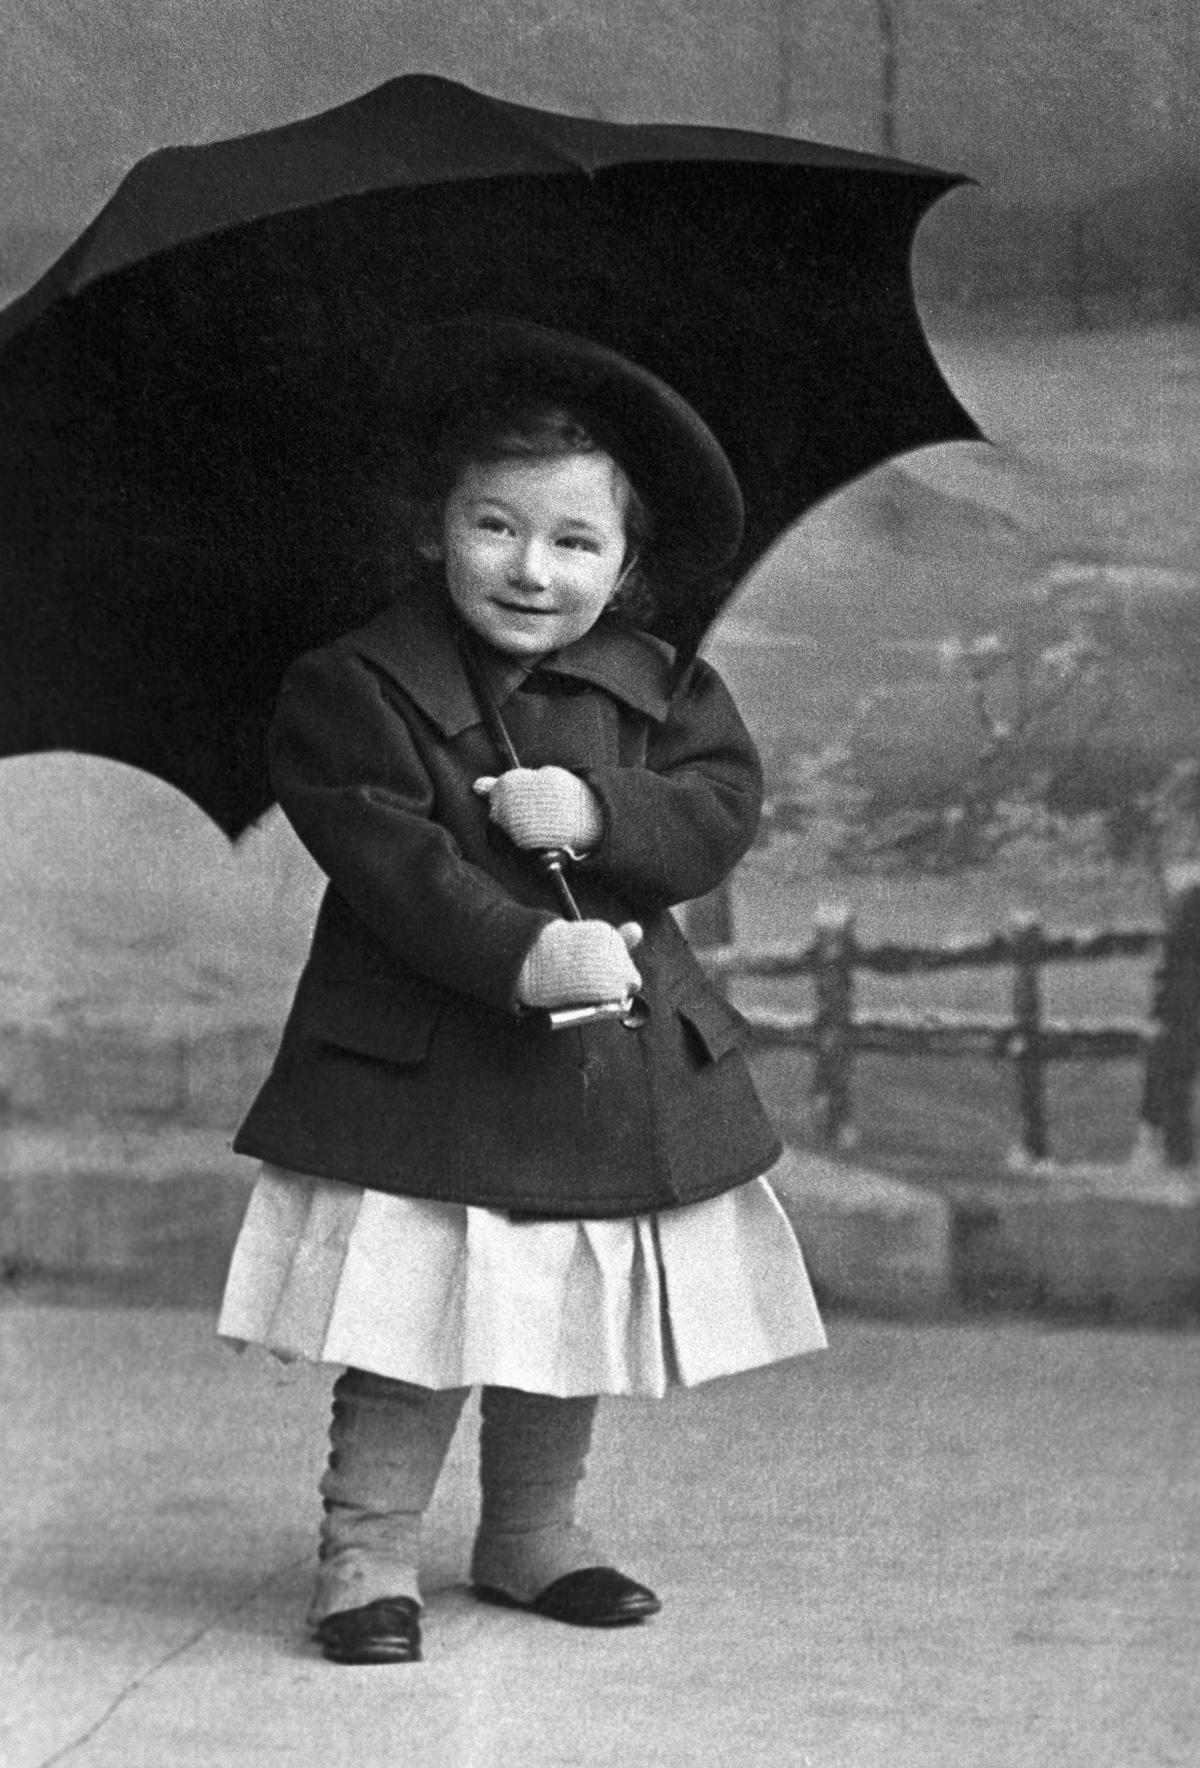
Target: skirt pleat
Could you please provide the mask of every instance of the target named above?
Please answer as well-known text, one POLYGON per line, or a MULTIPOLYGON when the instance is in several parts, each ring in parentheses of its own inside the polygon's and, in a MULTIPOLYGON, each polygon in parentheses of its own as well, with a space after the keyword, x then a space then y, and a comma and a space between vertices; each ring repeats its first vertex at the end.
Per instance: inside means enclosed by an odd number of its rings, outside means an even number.
POLYGON ((225 1338, 260 1344, 281 1358, 354 1366, 433 1389, 494 1384, 565 1397, 602 1393, 659 1396, 673 1385, 690 1385, 820 1348, 826 1342, 799 1246, 767 1180, 759 1179, 706 1202, 621 1220, 512 1221, 503 1212, 393 1195, 266 1167, 259 1174, 231 1263, 218 1329, 225 1338))

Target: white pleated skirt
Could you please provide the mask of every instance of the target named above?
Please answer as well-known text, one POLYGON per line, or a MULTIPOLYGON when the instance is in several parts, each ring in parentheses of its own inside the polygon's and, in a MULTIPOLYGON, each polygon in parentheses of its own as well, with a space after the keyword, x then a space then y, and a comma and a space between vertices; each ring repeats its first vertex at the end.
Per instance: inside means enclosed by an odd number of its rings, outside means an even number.
POLYGON ((278 1357, 352 1366, 435 1389, 493 1384, 564 1397, 602 1393, 650 1396, 822 1348, 826 1340, 799 1246, 769 1182, 760 1178, 709 1201, 633 1218, 512 1222, 504 1212, 392 1195, 263 1166, 232 1259, 217 1330, 225 1338, 263 1345, 278 1357))

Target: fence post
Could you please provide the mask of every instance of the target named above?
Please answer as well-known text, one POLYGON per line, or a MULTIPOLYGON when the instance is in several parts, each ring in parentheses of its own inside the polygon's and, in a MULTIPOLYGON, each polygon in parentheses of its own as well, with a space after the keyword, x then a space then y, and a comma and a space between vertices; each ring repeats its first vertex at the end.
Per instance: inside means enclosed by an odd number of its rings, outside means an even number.
POLYGON ((1011 941, 1014 961, 1013 1012, 1015 1031, 1013 1050, 1016 1065, 1020 1123, 1017 1162, 1023 1165, 1044 1161, 1050 1156, 1045 1095, 1045 1069, 1042 1042, 1042 930, 1035 918, 1022 914, 1012 917, 1011 941))
POLYGON ((1154 976, 1151 1014, 1155 1027, 1148 1046, 1140 1114, 1146 1138, 1169 1167, 1188 1167, 1195 1155, 1195 1142, 1191 1110, 1193 1084, 1200 1055, 1200 867, 1194 863, 1170 869, 1167 876, 1168 900, 1167 924, 1160 960, 1154 976))
POLYGON ((815 1024, 816 1048, 813 1091, 817 1106, 819 1137, 825 1147, 836 1150, 853 1147, 856 1137, 852 1122, 853 1021, 855 936, 852 912, 845 905, 826 905, 818 909, 814 919, 813 963, 816 1001, 815 1024))
POLYGON ((690 900, 684 907, 682 917, 684 933, 695 949, 706 949, 734 945, 734 918, 731 886, 727 880, 704 896, 690 900))
MULTIPOLYGON (((680 917, 682 929, 690 945, 698 952, 732 946, 735 942, 735 930, 732 888, 727 880, 703 897, 690 900, 683 907, 680 917)), ((727 999, 730 994, 730 978, 723 978, 713 984, 727 999)))

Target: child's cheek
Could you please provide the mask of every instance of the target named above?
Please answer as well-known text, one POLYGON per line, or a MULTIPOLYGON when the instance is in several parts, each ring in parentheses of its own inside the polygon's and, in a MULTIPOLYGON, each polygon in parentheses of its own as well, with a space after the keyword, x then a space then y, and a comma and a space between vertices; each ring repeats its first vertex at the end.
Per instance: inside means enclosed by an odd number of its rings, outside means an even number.
POLYGON ((504 540, 498 537, 484 536, 476 550, 475 556, 479 570, 487 572, 503 571, 509 563, 510 551, 504 540))
POLYGON ((486 575, 495 568, 497 549, 485 539, 473 539, 462 550, 460 557, 462 566, 466 574, 475 577, 486 575))

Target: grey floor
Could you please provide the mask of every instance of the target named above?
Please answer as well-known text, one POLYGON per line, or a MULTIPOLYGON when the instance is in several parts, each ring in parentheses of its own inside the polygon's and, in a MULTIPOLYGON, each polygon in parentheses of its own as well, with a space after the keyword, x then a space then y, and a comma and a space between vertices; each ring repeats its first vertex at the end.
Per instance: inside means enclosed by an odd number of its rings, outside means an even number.
POLYGON ((1195 1335, 1047 1330, 1011 1324, 917 1328, 834 1321, 828 1353, 654 1403, 613 1402, 603 1411, 587 1499, 589 1520, 616 1561, 659 1589, 665 1613, 643 1629, 594 1634, 474 1605, 461 1584, 472 1522, 472 1426, 460 1434, 430 1522, 425 1664, 351 1670, 324 1664, 301 1636, 330 1375, 239 1355, 213 1341, 210 1315, 166 1310, 15 1305, 0 1310, 0 1363, 6 1423, 0 1659, 0 1759, 7 1768, 219 1768, 277 1763, 479 1767, 790 1763, 815 1768, 1129 1768, 1200 1761, 1200 1339, 1195 1335))

